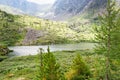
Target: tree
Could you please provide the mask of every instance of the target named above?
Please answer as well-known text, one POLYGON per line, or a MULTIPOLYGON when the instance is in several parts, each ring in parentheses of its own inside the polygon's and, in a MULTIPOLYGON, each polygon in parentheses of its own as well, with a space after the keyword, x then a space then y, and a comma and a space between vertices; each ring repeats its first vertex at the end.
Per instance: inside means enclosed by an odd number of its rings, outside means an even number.
POLYGON ((70 71, 66 73, 66 76, 67 80, 85 80, 89 78, 90 76, 90 71, 88 67, 85 63, 82 58, 78 53, 74 59, 73 58, 73 63, 70 70, 68 70, 70 71))
POLYGON ((94 29, 96 32, 96 39, 99 43, 95 51, 97 52, 95 53, 103 53, 106 57, 106 80, 111 80, 111 64, 110 66, 111 62, 111 58, 114 58, 119 55, 119 52, 118 51, 120 50, 120 38, 118 37, 120 33, 119 30, 120 32, 120 21, 118 17, 120 17, 119 12, 120 9, 116 9, 116 7, 115 2, 113 2, 110 0, 107 1, 107 6, 106 13, 102 15, 99 16, 100 27, 99 25, 99 27, 95 27, 94 29), (119 46, 116 46, 117 43, 119 46))
POLYGON ((56 61, 55 57, 50 51, 49 46, 47 51, 49 52, 45 54, 41 54, 40 56, 42 56, 39 58, 42 58, 41 61, 40 69, 39 74, 38 80, 59 80, 61 75, 60 72, 60 66, 56 61))

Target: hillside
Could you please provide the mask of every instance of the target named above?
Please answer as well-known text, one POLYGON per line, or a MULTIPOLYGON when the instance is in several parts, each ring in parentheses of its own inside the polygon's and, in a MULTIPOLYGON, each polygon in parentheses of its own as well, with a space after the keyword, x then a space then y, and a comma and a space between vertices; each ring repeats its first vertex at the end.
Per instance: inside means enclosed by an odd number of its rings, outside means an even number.
MULTIPOLYGON (((51 10, 54 14, 52 19, 57 20, 66 20, 69 22, 61 22, 53 21, 46 19, 41 19, 39 18, 26 15, 18 16, 14 16, 15 18, 14 17, 15 25, 17 21, 18 24, 22 26, 16 26, 18 30, 17 31, 21 38, 14 43, 17 45, 25 45, 44 44, 50 44, 67 43, 85 41, 92 41, 94 38, 94 36, 92 32, 92 26, 94 25, 92 22, 92 20, 96 19, 97 14, 104 9, 104 8, 106 4, 106 0, 73 0, 57 0, 54 4, 51 10)), ((25 0, 18 0, 18 2, 15 0, 10 3, 10 0, 0 1, 0 4, 8 5, 14 7, 16 7, 16 9, 10 8, 9 10, 9 7, 5 8, 5 9, 16 12, 20 10, 21 10, 26 13, 30 11, 31 11, 30 14, 34 13, 33 15, 37 13, 38 14, 40 15, 39 10, 44 12, 45 9, 46 11, 46 7, 41 6, 35 3, 29 2, 28 2, 25 0), (36 8, 33 10, 31 9, 36 8), (38 8, 41 7, 43 8, 38 8), (37 12, 38 10, 38 13, 37 12)), ((1 7, 4 8, 4 6, 1 7)), ((49 7, 48 5, 47 7, 49 7)), ((8 10, 7 12, 9 12, 8 10)), ((7 14, 6 12, 5 14, 7 14)))
MULTIPOLYGON (((15 8, 19 10, 20 10, 26 14, 32 15, 35 16, 40 16, 40 17, 47 11, 48 11, 51 6, 51 4, 45 4, 41 5, 36 3, 30 2, 26 0, 0 0, 0 5, 3 5, 15 8)), ((2 9, 1 7, 0 9, 2 9)))
POLYGON ((6 44, 10 45, 14 43, 16 45, 26 45, 43 44, 53 44, 64 43, 68 43, 84 41, 90 41, 93 36, 91 32, 87 30, 85 29, 87 28, 83 28, 79 29, 82 31, 77 31, 71 28, 69 24, 66 22, 59 22, 53 21, 42 19, 35 17, 25 15, 21 16, 12 15, 5 12, 1 11, 1 15, 0 16, 3 17, 2 21, 0 21, 1 24, 3 24, 3 26, 1 25, 0 27, 2 31, 1 33, 0 31, 1 38, 0 36, 1 41, 0 43, 6 44), (6 33, 5 32, 5 31, 10 31, 6 33), (15 29, 14 30, 14 31, 11 30, 15 29), (6 27, 8 28, 5 28, 6 27), (13 35, 14 34, 16 35, 13 35), (86 35, 87 34, 89 35, 86 35), (17 38, 18 37, 20 38, 17 38))

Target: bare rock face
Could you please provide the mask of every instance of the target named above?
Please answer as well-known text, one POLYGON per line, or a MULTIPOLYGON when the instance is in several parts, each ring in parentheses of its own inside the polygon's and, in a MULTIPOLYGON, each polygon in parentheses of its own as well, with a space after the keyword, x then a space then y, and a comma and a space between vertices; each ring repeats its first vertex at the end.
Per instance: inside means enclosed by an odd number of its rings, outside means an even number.
POLYGON ((45 32, 38 30, 36 30, 28 28, 29 29, 26 29, 27 32, 23 41, 24 46, 25 45, 28 45, 35 44, 35 43, 39 38, 44 36, 45 34, 45 32))
POLYGON ((52 9, 52 10, 54 14, 54 19, 59 20, 61 20, 68 19, 68 18, 79 14, 86 10, 87 7, 87 10, 90 9, 88 10, 93 9, 97 9, 105 6, 107 2, 107 0, 56 0, 56 1, 53 6, 52 9))

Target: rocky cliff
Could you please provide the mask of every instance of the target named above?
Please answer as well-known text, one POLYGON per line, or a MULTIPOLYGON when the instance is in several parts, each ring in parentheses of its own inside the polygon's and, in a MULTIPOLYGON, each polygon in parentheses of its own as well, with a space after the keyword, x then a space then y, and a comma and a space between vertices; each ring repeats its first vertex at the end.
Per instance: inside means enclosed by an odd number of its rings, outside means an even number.
POLYGON ((86 10, 97 9, 104 8, 107 2, 107 0, 57 0, 54 4, 52 8, 52 12, 54 13, 54 18, 53 19, 57 20, 61 20, 68 19, 68 18, 79 14, 85 11, 86 10))

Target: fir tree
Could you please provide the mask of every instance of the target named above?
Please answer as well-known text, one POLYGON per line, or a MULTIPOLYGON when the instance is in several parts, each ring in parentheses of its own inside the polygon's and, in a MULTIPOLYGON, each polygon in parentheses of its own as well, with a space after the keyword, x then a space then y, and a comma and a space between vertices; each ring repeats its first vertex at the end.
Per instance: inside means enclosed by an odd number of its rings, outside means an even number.
POLYGON ((120 28, 120 24, 119 26, 120 21, 118 17, 119 17, 119 9, 114 8, 116 7, 115 2, 113 2, 110 0, 108 0, 107 5, 106 13, 100 16, 99 17, 100 25, 99 27, 95 27, 95 29, 93 30, 95 30, 97 34, 96 35, 96 39, 99 43, 99 44, 96 49, 96 51, 95 49, 96 53, 101 53, 105 55, 106 57, 106 71, 105 75, 106 75, 105 79, 107 80, 111 80, 112 79, 111 76, 111 64, 110 66, 111 62, 111 59, 116 57, 117 54, 117 56, 119 55, 118 50, 115 49, 119 49, 120 51, 120 47, 119 46, 115 46, 116 44, 120 45, 120 39, 116 39, 119 38, 118 36, 120 33, 119 34, 120 28))
MULTIPOLYGON (((41 57, 41 61, 39 75, 37 78, 39 80, 59 80, 61 75, 60 72, 60 66, 56 61, 55 57, 50 51, 49 46, 47 50, 48 52, 45 54, 41 54, 40 57, 41 55, 40 59, 41 57)), ((42 52, 41 51, 41 53, 42 53, 42 52)))

